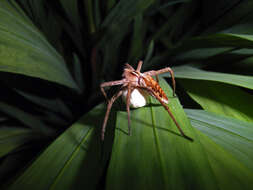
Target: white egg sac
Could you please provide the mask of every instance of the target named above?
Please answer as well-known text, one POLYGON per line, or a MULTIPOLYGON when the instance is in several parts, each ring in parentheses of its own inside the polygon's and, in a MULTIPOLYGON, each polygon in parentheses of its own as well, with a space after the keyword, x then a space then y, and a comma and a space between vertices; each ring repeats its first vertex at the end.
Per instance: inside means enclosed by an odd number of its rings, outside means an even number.
MULTIPOLYGON (((148 96, 146 92, 139 89, 134 89, 131 94, 130 99, 130 107, 133 108, 137 108, 145 106, 147 103, 147 96, 148 96)), ((127 90, 124 90, 122 96, 124 102, 126 102, 127 92, 127 90)))

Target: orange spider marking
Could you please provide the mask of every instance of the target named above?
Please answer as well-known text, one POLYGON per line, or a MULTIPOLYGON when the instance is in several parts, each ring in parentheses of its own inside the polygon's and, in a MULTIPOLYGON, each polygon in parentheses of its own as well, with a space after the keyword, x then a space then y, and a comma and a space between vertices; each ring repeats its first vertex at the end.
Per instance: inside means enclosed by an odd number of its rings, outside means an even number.
MULTIPOLYGON (((154 80, 151 76, 147 75, 143 77, 143 78, 145 82, 146 86, 151 88, 153 92, 154 93, 161 98, 164 103, 168 104, 168 99, 165 93, 160 86, 157 81, 154 80)), ((153 96, 153 94, 150 95, 154 97, 156 96, 153 96)))

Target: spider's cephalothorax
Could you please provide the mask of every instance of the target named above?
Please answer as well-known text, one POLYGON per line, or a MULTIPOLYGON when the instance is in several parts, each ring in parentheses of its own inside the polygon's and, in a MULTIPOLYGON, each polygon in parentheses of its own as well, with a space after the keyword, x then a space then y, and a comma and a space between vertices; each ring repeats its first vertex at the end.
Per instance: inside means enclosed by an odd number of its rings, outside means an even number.
MULTIPOLYGON (((126 79, 129 82, 125 85, 137 86, 147 87, 149 88, 153 91, 152 92, 151 94, 150 91, 147 91, 151 96, 156 97, 154 94, 155 94, 160 97, 163 102, 167 104, 168 104, 168 99, 166 95, 160 86, 157 80, 156 82, 149 74, 145 73, 140 73, 139 71, 135 70, 128 64, 126 64, 122 77, 126 79)), ((144 89, 139 88, 135 88, 134 90, 138 90, 140 94, 142 94, 144 97, 146 93, 144 89)), ((125 94, 124 92, 127 92, 127 89, 126 89, 123 91, 123 95, 125 94)), ((130 103, 131 105, 131 100, 130 103)))
POLYGON ((169 108, 166 104, 168 103, 168 99, 166 95, 162 89, 159 84, 157 75, 167 72, 170 72, 172 78, 173 90, 173 96, 175 96, 175 83, 174 74, 171 68, 169 67, 156 71, 151 70, 143 73, 140 72, 143 62, 139 61, 138 65, 136 70, 128 64, 125 65, 124 71, 122 76, 123 78, 122 80, 106 82, 100 85, 102 92, 108 102, 107 109, 103 123, 101 135, 101 139, 104 140, 105 129, 109 115, 112 105, 117 98, 122 95, 126 97, 126 107, 128 115, 128 125, 129 135, 131 134, 130 121, 130 106, 135 107, 139 107, 144 106, 146 102, 144 101, 146 93, 156 98, 163 106, 167 111, 179 130, 181 135, 191 140, 191 138, 185 135, 178 123, 171 112, 169 108), (120 90, 114 95, 113 95, 111 99, 108 99, 103 87, 112 86, 116 85, 121 85, 120 90), (133 96, 137 93, 140 98, 143 94, 143 98, 144 103, 140 104, 134 102, 135 100, 133 96), (156 76, 156 80, 153 79, 152 76, 156 76))

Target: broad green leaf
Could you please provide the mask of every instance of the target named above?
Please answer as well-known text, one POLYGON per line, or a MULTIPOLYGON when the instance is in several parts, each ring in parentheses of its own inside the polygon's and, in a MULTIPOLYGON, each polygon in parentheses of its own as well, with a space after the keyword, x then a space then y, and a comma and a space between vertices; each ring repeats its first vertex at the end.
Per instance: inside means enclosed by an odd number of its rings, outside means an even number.
MULTIPOLYGON (((98 183, 103 171, 110 152, 110 146, 109 146, 111 139, 106 136, 105 147, 108 146, 105 150, 101 149, 100 131, 104 115, 104 105, 99 105, 75 123, 51 144, 27 169, 21 176, 17 178, 14 182, 8 189, 30 189, 36 186, 36 189, 40 190, 51 189, 81 189, 85 188, 90 189, 95 189, 98 183)), ((113 129, 113 119, 115 116, 112 111, 110 120, 107 127, 108 132, 113 129)))
MULTIPOLYGON (((132 128, 132 136, 127 136, 127 121, 125 112, 118 112, 117 119, 117 125, 110 164, 107 176, 107 189, 188 189, 237 189, 241 187, 245 187, 245 189, 251 189, 251 186, 247 186, 253 178, 253 173, 236 159, 224 150, 224 149, 196 130, 193 130, 179 102, 176 98, 172 98, 169 105, 177 120, 181 125, 186 134, 193 138, 194 142, 189 141, 180 136, 178 131, 166 112, 161 106, 153 104, 144 108, 138 109, 131 112, 132 128)), ((172 91, 162 80, 161 85, 166 92, 171 95, 172 91)))
POLYGON ((248 122, 253 122, 253 114, 252 110, 253 104, 253 96, 237 87, 229 85, 223 83, 206 81, 195 80, 191 80, 179 79, 180 84, 186 89, 187 93, 207 111, 213 112, 219 114, 225 115, 239 119, 248 122))
POLYGON ((244 165, 249 168, 253 171, 253 166, 252 162, 253 158, 253 123, 249 123, 227 117, 225 117, 215 114, 202 110, 185 109, 187 115, 191 122, 192 126, 199 130, 209 137, 217 144, 223 147, 226 151, 230 153, 244 165))
POLYGON ((231 66, 234 71, 240 71, 240 73, 243 73, 248 75, 253 76, 253 57, 249 57, 249 58, 243 60, 232 65, 231 66))
POLYGON ((63 59, 56 51, 46 40, 43 36, 35 27, 24 14, 20 14, 8 1, 5 0, 0 2, 0 71, 7 72, 24 75, 32 77, 36 77, 45 80, 67 86, 74 89, 78 89, 68 70, 65 64, 63 59))
POLYGON ((217 47, 215 48, 202 48, 190 50, 182 54, 178 53, 181 55, 179 56, 173 57, 173 60, 176 61, 182 61, 186 60, 189 61, 202 60, 206 60, 211 58, 215 56, 224 56, 225 53, 228 53, 235 49, 234 48, 226 47, 217 47))
POLYGON ((218 48, 225 47, 244 48, 253 48, 252 42, 253 40, 253 35, 242 34, 226 33, 220 33, 216 34, 213 34, 211 35, 194 37, 183 42, 179 47, 181 51, 191 50, 201 48, 205 48, 220 47, 218 48))
POLYGON ((223 54, 231 51, 234 49, 244 48, 247 49, 252 49, 253 35, 246 34, 226 33, 219 33, 215 34, 209 34, 211 35, 193 37, 186 40, 185 40, 175 48, 169 52, 167 53, 173 56, 170 58, 174 61, 179 61, 177 60, 184 61, 182 60, 187 61, 194 59, 199 59, 208 58, 212 56, 222 55, 223 54))
POLYGON ((0 181, 1 179, 0 189, 9 189, 7 188, 6 188, 8 183, 13 180, 13 174, 17 175, 17 172, 22 173, 25 165, 35 156, 34 154, 34 150, 36 149, 30 149, 31 147, 35 148, 36 143, 34 142, 42 142, 40 141, 32 141, 27 143, 23 146, 19 147, 13 151, 9 154, 1 158, 0 171, 0 181))
POLYGON ((21 0, 17 2, 20 3, 29 17, 33 22, 37 26, 38 26, 45 35, 50 42, 55 46, 59 45, 59 41, 60 35, 62 31, 62 28, 60 24, 55 18, 55 13, 48 9, 46 2, 43 0, 35 0, 37 1, 29 0, 21 0))
MULTIPOLYGON (((248 76, 233 74, 225 73, 221 73, 209 71, 207 71, 199 69, 189 66, 180 66, 176 67, 173 67, 174 73, 175 71, 175 76, 176 78, 189 79, 201 80, 208 81, 215 81, 230 84, 247 88, 252 89, 253 89, 253 78, 252 76, 248 76)), ((167 73, 165 74, 162 75, 164 76, 171 76, 167 73)))
MULTIPOLYGON (((125 112, 118 112, 117 117, 117 128, 115 132, 115 136, 110 164, 107 176, 107 189, 196 189, 218 189, 215 178, 208 162, 205 151, 203 149, 196 134, 192 128, 177 98, 171 98, 169 106, 184 132, 189 136, 194 139, 194 143, 181 136, 175 125, 167 113, 162 106, 154 104, 155 103, 152 99, 152 105, 131 111, 131 120, 132 136, 127 136, 127 121, 125 112)), ((160 84, 171 97, 172 91, 163 79, 160 84)))
POLYGON ((35 139, 35 135, 36 135, 32 130, 28 129, 21 128, 7 127, 1 127, 0 130, 0 157, 4 156, 12 151, 18 147, 26 143, 32 139, 35 139))
MULTIPOLYGON (((233 189, 238 189, 251 190, 253 187, 252 181, 253 179, 253 174, 252 170, 248 169, 243 163, 238 161, 235 157, 225 150, 220 146, 214 142, 209 138, 206 137, 203 133, 199 132, 198 131, 198 136, 200 140, 200 142, 207 155, 209 163, 214 174, 216 179, 216 184, 220 187, 218 188, 222 190, 233 189)), ((204 174, 200 173, 199 176, 204 174)), ((197 176, 196 175, 196 180, 198 180, 197 176)))

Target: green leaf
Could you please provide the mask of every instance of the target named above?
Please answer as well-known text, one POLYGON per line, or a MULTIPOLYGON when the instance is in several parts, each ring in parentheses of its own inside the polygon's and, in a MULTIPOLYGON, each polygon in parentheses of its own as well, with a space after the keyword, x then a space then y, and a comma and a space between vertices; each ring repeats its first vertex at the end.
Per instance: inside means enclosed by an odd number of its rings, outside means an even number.
MULTIPOLYGON (((174 73, 175 71, 175 76, 176 78, 189 79, 199 80, 210 81, 215 81, 230 84, 234 85, 251 89, 253 89, 253 78, 252 76, 248 76, 233 74, 223 73, 208 71, 203 70, 199 69, 189 66, 179 66, 177 67, 173 67, 174 73)), ((164 76, 169 77, 169 75, 168 73, 161 75, 164 76)))
POLYGON ((65 64, 63 59, 56 51, 46 40, 42 34, 37 30, 28 18, 23 14, 19 13, 8 1, 5 0, 0 2, 0 67, 0 71, 7 72, 40 78, 48 81, 57 83, 74 89, 78 88, 71 76, 65 64))
POLYGON ((241 162, 244 166, 249 168, 253 173, 253 166, 252 162, 253 158, 253 124, 251 123, 245 122, 227 117, 225 117, 215 114, 202 110, 185 109, 187 115, 191 122, 192 126, 199 130, 209 137, 217 144, 221 146, 234 157, 241 162))
POLYGON ((234 71, 240 71, 240 73, 243 73, 249 75, 253 75, 253 57, 249 57, 249 58, 243 60, 232 65, 231 66, 234 71))
MULTIPOLYGON (((83 189, 84 187, 88 189, 95 189, 101 176, 110 152, 110 146, 107 145, 111 143, 111 138, 106 138, 105 147, 109 146, 102 152, 101 146, 100 131, 104 114, 104 105, 99 105, 75 123, 49 146, 27 169, 8 189, 30 189, 36 186, 36 189, 40 190, 51 189, 83 189)), ((109 134, 113 127, 113 120, 110 120, 107 127, 109 134)), ((114 116, 113 111, 110 115, 114 116)))
POLYGON ((31 20, 35 23, 35 25, 40 28, 40 29, 45 35, 50 42, 55 46, 59 45, 60 36, 62 32, 62 27, 60 23, 55 18, 55 13, 49 9, 46 2, 42 0, 32 1, 34 0, 20 0, 22 1, 18 1, 31 20))
POLYGON ((4 156, 12 151, 18 147, 24 144, 34 138, 35 133, 33 133, 33 131, 29 129, 20 128, 8 127, 1 127, 0 130, 0 157, 4 156))
POLYGON ((190 39, 186 40, 179 46, 180 50, 191 50, 201 48, 222 47, 226 47, 245 48, 253 48, 252 42, 253 40, 253 35, 242 34, 224 33, 219 33, 217 34, 213 34, 211 35, 194 37, 190 39))
POLYGON ((188 94, 206 110, 212 112, 219 114, 228 116, 242 120, 248 122, 253 122, 253 114, 252 110, 253 102, 253 96, 237 87, 217 82, 204 81, 196 80, 191 80, 179 79, 180 84, 186 89, 188 94))
MULTIPOLYGON (((173 97, 169 105, 177 120, 179 122, 186 134, 193 138, 194 142, 189 141, 180 136, 175 126, 164 109, 160 106, 154 105, 132 111, 131 113, 132 127, 132 136, 127 136, 127 121, 125 112, 118 112, 117 119, 117 126, 110 164, 107 176, 107 189, 188 189, 238 189, 242 187, 245 189, 251 189, 250 183, 253 178, 253 173, 241 163, 222 148, 207 137, 197 130, 193 130, 178 100, 173 97)), ((172 90, 168 88, 164 81, 161 81, 161 85, 168 94, 172 94, 172 90)))
MULTIPOLYGON (((244 164, 240 162, 228 152, 223 149, 222 147, 215 143, 204 135, 202 133, 198 132, 198 136, 203 149, 205 150, 208 160, 214 175, 215 175, 217 185, 220 187, 218 188, 223 190, 232 189, 238 189, 251 190, 253 187, 252 181, 253 177, 253 173, 252 170, 248 169, 244 164)), ((204 173, 200 173, 199 176, 195 176, 197 181, 199 179, 197 178, 204 173)))
POLYGON ((203 59, 207 60, 215 56, 224 56, 225 53, 228 53, 235 49, 234 48, 228 47, 218 47, 214 48, 202 48, 190 50, 181 54, 179 55, 181 56, 176 56, 176 57, 172 59, 175 61, 183 61, 188 60, 186 61, 197 60, 203 60, 203 59))
POLYGON ((172 59, 175 61, 180 60, 184 60, 186 61, 190 59, 200 59, 207 58, 211 56, 220 55, 227 52, 231 51, 236 48, 247 48, 252 49, 253 35, 244 34, 226 33, 220 33, 216 34, 213 34, 202 36, 193 37, 186 40, 185 40, 175 48, 169 52, 169 54, 173 55, 172 59))
MULTIPOLYGON (((153 104, 144 108, 136 109, 131 112, 132 126, 132 136, 127 136, 127 121, 125 112, 118 112, 114 144, 111 158, 107 175, 107 189, 130 189, 152 189, 156 188, 163 189, 230 189, 242 187, 245 189, 251 189, 251 182, 253 174, 236 159, 229 154, 220 146, 216 144, 198 131, 193 130, 177 99, 173 97, 169 105, 178 121, 181 125, 185 133, 193 138, 194 143, 180 136, 178 131, 166 112, 161 106, 153 104)), ((98 183, 104 167, 107 156, 101 158, 100 136, 100 127, 94 128, 96 126, 101 126, 104 113, 104 107, 98 106, 72 126, 44 151, 34 163, 11 185, 9 189, 29 189, 36 185, 36 189, 83 189, 84 186, 88 189, 94 189, 98 183)), ((162 88, 169 94, 172 94, 165 81, 160 79, 162 88)), ((110 122, 106 129, 111 129, 115 123, 110 122)), ((110 150, 109 145, 105 150, 107 154, 110 150)), ((110 119, 114 119, 116 115, 112 114, 110 119)))
MULTIPOLYGON (((158 105, 149 106, 131 111, 131 120, 132 136, 127 136, 127 117, 125 112, 118 112, 117 117, 117 128, 115 132, 115 137, 110 164, 107 176, 107 189, 183 189, 210 189, 218 189, 218 186, 203 149, 196 134, 192 128, 177 98, 171 98, 169 105, 174 115, 185 133, 194 139, 194 143, 181 136, 175 125, 167 113, 162 106, 158 105)), ((161 80, 161 85, 170 97, 172 92, 164 80, 161 80)))

